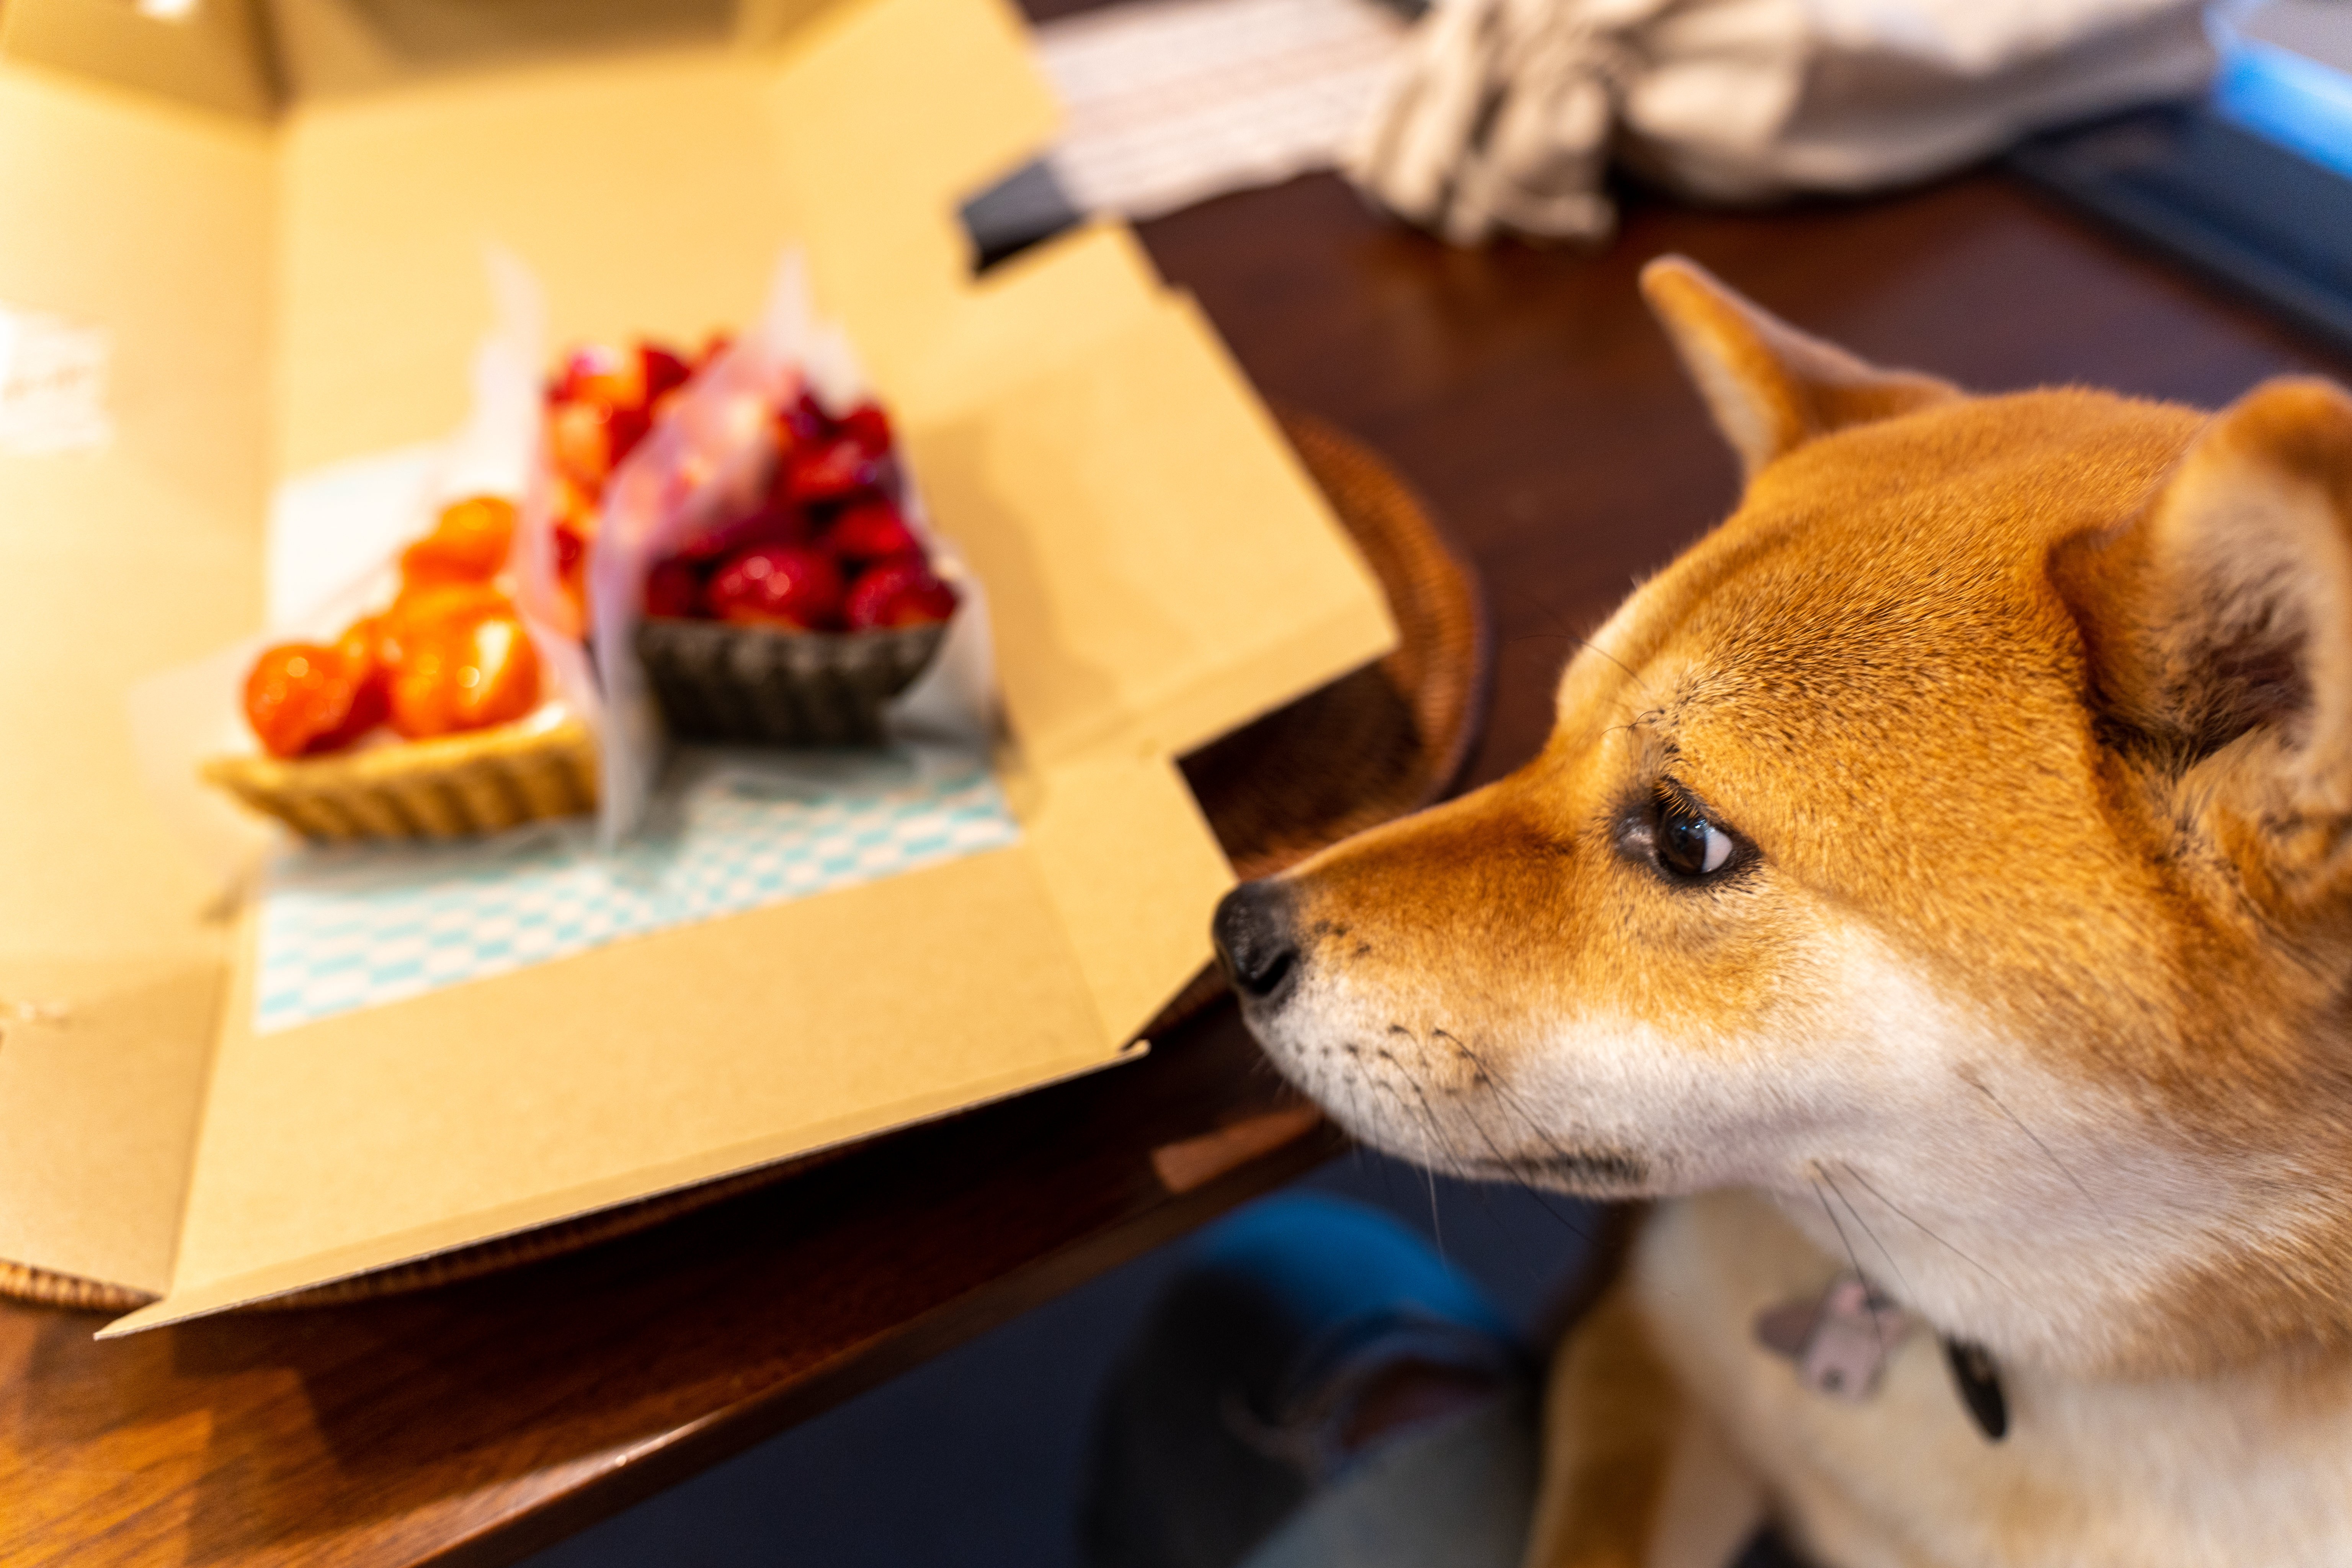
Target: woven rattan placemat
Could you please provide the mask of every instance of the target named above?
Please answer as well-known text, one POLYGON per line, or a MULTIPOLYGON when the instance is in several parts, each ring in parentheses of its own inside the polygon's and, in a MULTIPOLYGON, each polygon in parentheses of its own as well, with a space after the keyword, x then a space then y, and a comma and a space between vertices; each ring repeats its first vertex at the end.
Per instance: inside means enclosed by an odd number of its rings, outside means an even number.
MULTIPOLYGON (((1343 837, 1441 799, 1463 771, 1486 714, 1492 632, 1473 571, 1444 542, 1420 501, 1375 454, 1345 434, 1310 416, 1285 413, 1281 423, 1299 456, 1380 579, 1401 632, 1400 647, 1381 660, 1290 703, 1183 759, 1183 773, 1239 876, 1264 876, 1343 837)), ((839 1151, 828 1151, 257 1304, 280 1310, 341 1303, 469 1279, 623 1236, 825 1162, 839 1151)), ((0 1260, 0 1296, 91 1311, 129 1312, 152 1298, 124 1288, 0 1260)), ((1213 970, 1203 971, 1152 1025, 1153 1034, 1213 1002, 1223 984, 1213 970)))

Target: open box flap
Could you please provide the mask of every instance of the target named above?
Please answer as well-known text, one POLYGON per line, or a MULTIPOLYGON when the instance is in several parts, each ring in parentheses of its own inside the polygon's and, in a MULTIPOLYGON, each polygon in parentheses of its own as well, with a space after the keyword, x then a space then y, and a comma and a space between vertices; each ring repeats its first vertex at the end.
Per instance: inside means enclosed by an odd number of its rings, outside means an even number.
POLYGON ((436 437, 463 417, 466 363, 484 319, 480 247, 493 237, 527 259, 545 285, 553 341, 616 340, 647 332, 689 342, 755 317, 785 244, 807 247, 821 309, 845 321, 879 387, 895 398, 895 372, 970 296, 969 247, 953 216, 960 197, 1017 163, 1051 132, 1056 111, 1009 15, 992 0, 843 6, 811 22, 778 49, 673 50, 428 80, 408 90, 298 105, 286 120, 279 466, 286 473, 436 437))
POLYGON ((1232 874, 1175 764, 1161 753, 1105 750, 1061 763, 1052 771, 1053 810, 1038 816, 1028 828, 1027 847, 1041 880, 1049 889, 1071 952, 1110 1042, 1133 1039, 1212 957, 1203 914, 1232 884, 1232 874))
POLYGON ((295 1258, 267 1263, 244 1274, 175 1287, 166 1298, 107 1325, 97 1337, 114 1338, 425 1259, 663 1195, 863 1139, 880 1130, 898 1130, 1091 1072, 1141 1053, 1132 1048, 1108 1059, 1089 1050, 1059 1063, 1024 1062, 985 1078, 934 1088, 896 1104, 867 1108, 830 1123, 805 1123, 721 1149, 698 1151, 691 1155, 421 1224, 410 1229, 335 1245, 295 1258))
POLYGON ((1024 163, 1058 130, 1059 108, 1030 55, 1025 31, 1008 4, 963 0, 946 5, 918 2, 838 6, 793 35, 768 99, 781 179, 790 192, 820 307, 843 321, 876 383, 893 402, 971 310, 973 250, 958 216, 963 200, 1024 163))
POLYGON ((178 1316, 184 1291, 215 1292, 225 1281, 260 1280, 279 1290, 335 1277, 354 1247, 376 1249, 371 1266, 428 1254, 510 1228, 516 1211, 544 1219, 825 1145, 1113 1058, 1037 872, 1026 855, 1008 849, 835 893, 653 935, 501 977, 269 1034, 252 1032, 249 993, 234 995, 217 1053, 169 1309, 178 1316))
MULTIPOLYGON (((123 1326, 143 1326, 438 1251, 850 1138, 1105 1063, 1207 957, 1206 911, 1230 876, 1170 756, 1388 648, 1394 637, 1376 586, 1191 304, 1169 295, 1123 232, 1094 229, 974 281, 954 208, 1042 136, 1051 109, 1005 10, 988 0, 873 0, 817 19, 776 50, 677 50, 533 67, 299 104, 247 150, 257 187, 235 265, 269 286, 270 313, 222 378, 276 475, 432 437, 458 421, 470 349, 485 315, 479 247, 493 238, 521 253, 544 280, 554 337, 688 336, 750 317, 782 244, 806 244, 824 308, 844 317, 902 425, 938 525, 963 545, 996 596, 1004 687, 1024 770, 1024 844, 812 900, 663 931, 525 970, 266 1035, 253 1031, 249 944, 219 1028, 172 1263, 168 1299, 123 1326), (646 122, 677 132, 658 153, 626 134, 646 122)), ((218 570, 241 584, 194 612, 174 594, 143 605, 182 658, 248 630, 258 618, 260 488, 247 468, 218 570)), ((212 362, 163 342, 160 408, 185 416, 184 368, 212 362)), ((146 657, 93 684, 90 708, 119 731, 121 685, 169 658, 146 657)), ((131 278, 122 291, 145 310, 184 282, 131 278)), ((62 127, 44 133, 42 154, 73 166, 82 145, 62 127)), ((92 755, 110 791, 136 794, 128 765, 92 755)), ((114 630, 115 609, 81 604, 75 624, 114 630)), ((47 563, 27 590, 70 599, 47 563)), ((47 1243, 16 1255, 59 1268, 66 1254, 47 1243)), ((99 946, 131 976, 140 952, 99 946)), ((163 860, 160 841, 124 863, 163 860)))
MULTIPOLYGON (((945 421, 910 420, 908 448, 948 525, 991 590, 1007 710, 1024 747, 1041 763, 1102 747, 1177 755, 1388 650, 1396 634, 1376 581, 1190 300, 1160 293, 1127 313, 1083 353, 1045 371, 997 372, 990 398, 945 421)), ((1041 268, 1019 310, 994 312, 1007 347, 997 364, 1022 365, 1013 346, 1032 336, 1051 341, 1042 320, 1056 308, 1050 269, 1041 268), (1024 334, 1024 314, 1038 317, 1038 331, 1024 334)))
MULTIPOLYGON (((461 1221, 433 1224, 406 1234, 368 1239, 287 1263, 271 1265, 244 1276, 192 1286, 108 1323, 94 1337, 110 1340, 214 1314, 434 1258, 677 1192, 866 1138, 873 1129, 856 1123, 814 1143, 771 1136, 740 1148, 702 1153, 666 1167, 636 1171, 577 1188, 467 1215, 461 1221)), ((1074 1062, 1066 1072, 1040 1074, 1025 1068, 992 1080, 932 1092, 895 1108, 890 1131, 910 1127, 1097 1070, 1107 1064, 1090 1058, 1074 1062)))
POLYGON ((835 4, 831 0, 567 0, 560 4, 481 4, 477 0, 406 0, 402 5, 348 0, 194 0, 191 3, 131 4, 131 0, 14 0, 0 11, 0 55, 154 96, 250 119, 269 119, 290 103, 399 91, 437 76, 475 75, 586 57, 733 43, 752 48, 784 39, 835 4))
POLYGON ((1028 846, 629 944, 488 983, 257 1037, 243 980, 228 1008, 173 1284, 165 1299, 106 1331, 128 1333, 404 1262, 866 1136, 1106 1066, 1169 997, 1168 973, 1191 974, 1206 957, 1197 912, 1230 879, 1181 780, 1163 757, 1090 757, 1040 779, 1028 846), (1101 879, 1105 857, 1141 846, 1143 874, 1101 879), (1183 820, 1193 824, 1191 854, 1168 853, 1183 820), (681 990, 675 976, 689 963, 697 984, 681 990), (892 952, 872 952, 876 932, 888 932, 892 952))
POLYGON ((0 57, 116 85, 141 95, 257 121, 268 119, 276 110, 278 94, 266 23, 258 0, 210 0, 169 16, 119 0, 12 0, 0 7, 0 57))
POLYGON ((167 1282, 226 948, 226 922, 204 918, 215 889, 181 854, 143 789, 121 703, 126 686, 247 632, 260 615, 259 539, 266 486, 265 362, 273 175, 268 134, 253 124, 9 62, 0 68, 0 305, 15 377, 27 374, 37 335, 79 334, 110 349, 101 398, 111 437, 50 452, 0 451, 0 615, 10 652, 0 663, 0 715, 12 740, 0 762, 0 1018, 58 1008, 49 1023, 0 1022, 0 1254, 144 1289, 167 1282))
POLYGON ((776 37, 824 6, 824 0, 266 0, 271 42, 283 100, 314 102, 329 98, 399 91, 434 76, 512 70, 545 61, 776 37))
POLYGON ((1032 779, 1027 844, 830 895, 655 935, 500 978, 262 1036, 251 1031, 251 965, 244 965, 226 1010, 173 1279, 167 1298, 119 1326, 123 1332, 213 1311, 803 1153, 1105 1066, 1207 956, 1199 912, 1231 879, 1181 779, 1164 757, 1092 756, 1032 779))

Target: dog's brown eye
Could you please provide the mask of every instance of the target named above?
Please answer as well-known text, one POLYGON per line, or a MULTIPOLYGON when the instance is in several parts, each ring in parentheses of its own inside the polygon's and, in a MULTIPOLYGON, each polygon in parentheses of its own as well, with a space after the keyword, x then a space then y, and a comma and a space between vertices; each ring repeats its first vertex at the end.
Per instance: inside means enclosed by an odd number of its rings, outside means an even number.
POLYGON ((1659 801, 1654 844, 1658 860, 1667 870, 1683 877, 1700 878, 1720 871, 1730 860, 1736 845, 1728 833, 1679 802, 1669 798, 1659 801))

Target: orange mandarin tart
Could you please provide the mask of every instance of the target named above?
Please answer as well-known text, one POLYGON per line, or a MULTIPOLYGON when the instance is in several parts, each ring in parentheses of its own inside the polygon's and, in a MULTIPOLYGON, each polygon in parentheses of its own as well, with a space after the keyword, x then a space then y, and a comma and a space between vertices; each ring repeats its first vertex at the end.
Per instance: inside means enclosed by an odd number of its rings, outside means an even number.
POLYGON ((399 733, 412 739, 478 729, 523 717, 537 707, 541 684, 538 656, 508 595, 490 581, 506 563, 516 521, 513 505, 497 498, 478 496, 444 510, 433 533, 404 553, 402 590, 390 609, 352 621, 332 645, 283 644, 264 653, 248 674, 245 693, 246 716, 268 752, 287 759, 341 749, 388 719, 399 733))
POLYGON ((592 401, 624 406, 635 406, 645 402, 648 389, 642 356, 629 350, 608 344, 590 344, 573 352, 566 363, 555 389, 556 401, 592 401))
POLYGON ((551 512, 556 521, 584 535, 593 535, 598 513, 600 492, 583 485, 560 470, 548 475, 551 495, 551 512))
POLYGON ((415 739, 474 730, 522 718, 538 706, 541 682, 539 657, 519 616, 509 609, 499 614, 404 622, 400 665, 392 674, 390 695, 392 725, 404 738, 415 739))
POLYGON ((493 496, 476 496, 455 503, 442 511, 432 532, 406 548, 401 560, 404 585, 413 587, 445 582, 487 582, 503 570, 509 559, 516 521, 516 510, 511 502, 493 496))
POLYGON ((587 401, 556 403, 548 410, 548 439, 551 457, 558 468, 575 482, 600 490, 613 472, 651 429, 651 412, 644 407, 587 401))
POLYGON ((398 658, 398 644, 389 612, 360 617, 348 626, 337 639, 336 649, 352 668, 362 670, 381 686, 398 658))
POLYGON ((489 616, 514 614, 513 602, 503 590, 486 583, 463 582, 428 584, 403 593, 382 618, 387 635, 398 642, 436 626, 469 623, 489 616))
POLYGON ((297 642, 267 648, 248 674, 244 691, 244 711, 257 739, 271 756, 289 758, 345 746, 386 717, 387 693, 369 664, 350 659, 335 647, 297 642))

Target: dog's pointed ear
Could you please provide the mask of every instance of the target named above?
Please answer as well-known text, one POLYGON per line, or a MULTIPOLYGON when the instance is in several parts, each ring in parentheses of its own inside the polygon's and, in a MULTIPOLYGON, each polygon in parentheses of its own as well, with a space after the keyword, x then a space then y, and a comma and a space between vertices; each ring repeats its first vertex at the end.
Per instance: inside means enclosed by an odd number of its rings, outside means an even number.
POLYGON ((2096 704, 2112 719, 2200 758, 2261 727, 2276 741, 2257 770, 2264 812, 2305 819, 2352 814, 2352 395, 2322 380, 2278 379, 2263 384, 2206 426, 2142 513, 2117 527, 2063 542, 2052 555, 2052 578, 2084 633, 2096 704))
POLYGON ((1745 477, 1751 479, 1770 461, 1822 435, 1957 398, 1960 392, 1948 383, 1921 374, 1879 369, 1832 345, 1802 333, 1742 298, 1694 262, 1676 255, 1650 261, 1640 276, 1643 296, 1667 331, 1723 433, 1742 459, 1745 477))

